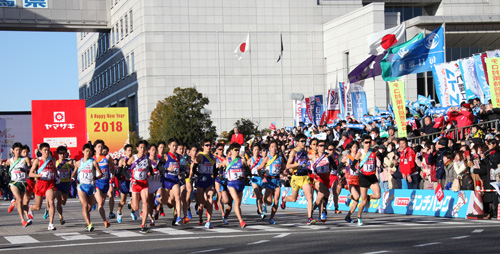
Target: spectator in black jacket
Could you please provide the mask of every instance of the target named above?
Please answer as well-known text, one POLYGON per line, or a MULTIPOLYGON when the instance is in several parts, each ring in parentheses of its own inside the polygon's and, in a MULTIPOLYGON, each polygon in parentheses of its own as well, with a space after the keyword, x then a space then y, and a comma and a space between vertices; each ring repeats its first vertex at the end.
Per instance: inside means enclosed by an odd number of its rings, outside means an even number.
POLYGON ((434 124, 435 124, 432 120, 431 116, 426 116, 424 119, 424 123, 422 127, 419 129, 420 133, 420 135, 425 135, 435 133, 440 131, 440 129, 436 128, 434 128, 434 124))
MULTIPOLYGON (((490 183, 495 181, 495 175, 494 171, 498 168, 498 164, 500 164, 500 151, 498 145, 498 141, 494 139, 486 141, 489 149, 486 153, 480 155, 482 159, 480 163, 480 168, 474 170, 474 173, 479 174, 483 182, 484 189, 493 189, 490 183)), ((496 193, 490 192, 485 192, 483 196, 484 209, 489 218, 496 218, 497 214, 498 199, 496 193)))
POLYGON ((446 154, 451 152, 450 148, 448 146, 448 138, 440 138, 437 144, 436 145, 437 152, 429 155, 429 164, 435 164, 436 168, 436 177, 438 181, 442 186, 443 190, 444 189, 444 185, 443 185, 446 178, 445 169, 445 164, 443 160, 443 158, 446 154))
POLYGON ((480 120, 486 121, 490 121, 500 119, 500 108, 493 108, 493 105, 491 104, 491 100, 488 100, 488 103, 484 108, 482 107, 477 115, 480 120))

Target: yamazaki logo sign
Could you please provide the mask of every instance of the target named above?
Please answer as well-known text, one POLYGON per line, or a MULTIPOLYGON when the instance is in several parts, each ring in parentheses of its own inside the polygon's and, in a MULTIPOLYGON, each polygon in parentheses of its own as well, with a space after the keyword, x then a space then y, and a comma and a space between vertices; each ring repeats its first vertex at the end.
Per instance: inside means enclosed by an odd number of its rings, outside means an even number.
POLYGON ((394 205, 397 206, 408 206, 410 202, 410 198, 409 198, 397 197, 399 198, 395 198, 394 205))

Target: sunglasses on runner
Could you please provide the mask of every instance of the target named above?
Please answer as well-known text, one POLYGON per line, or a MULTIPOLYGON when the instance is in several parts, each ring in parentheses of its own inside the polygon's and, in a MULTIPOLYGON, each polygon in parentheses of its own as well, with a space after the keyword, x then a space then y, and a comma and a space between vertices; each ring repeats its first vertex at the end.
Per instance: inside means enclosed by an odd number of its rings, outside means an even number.
POLYGON ((204 144, 205 147, 210 147, 212 145, 210 144, 204 144))

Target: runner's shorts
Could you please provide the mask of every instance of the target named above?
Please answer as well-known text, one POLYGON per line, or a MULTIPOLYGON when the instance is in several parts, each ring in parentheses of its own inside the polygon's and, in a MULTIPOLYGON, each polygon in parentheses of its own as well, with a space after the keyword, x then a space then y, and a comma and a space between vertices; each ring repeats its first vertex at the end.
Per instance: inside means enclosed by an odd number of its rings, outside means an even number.
POLYGON ((22 195, 25 193, 27 184, 23 182, 11 182, 10 181, 9 186, 15 186, 18 190, 21 196, 22 195))
POLYGON ((78 184, 77 187, 78 190, 83 192, 89 197, 93 195, 95 190, 95 186, 91 184, 78 184))
POLYGON ((178 176, 172 175, 167 174, 165 178, 164 176, 163 183, 163 188, 171 190, 172 189, 174 185, 179 184, 179 180, 178 176))
POLYGON ((254 184, 258 185, 261 189, 263 186, 263 182, 261 177, 259 176, 253 176, 251 180, 251 183, 254 184))
POLYGON ((158 190, 162 188, 162 183, 160 178, 159 177, 153 178, 150 176, 147 181, 148 181, 148 187, 149 193, 154 193, 158 190))
POLYGON ((57 190, 61 192, 63 194, 69 194, 70 192, 71 186, 70 182, 59 182, 61 183, 57 184, 56 185, 57 190))
POLYGON ((96 180, 95 185, 97 189, 101 191, 101 193, 106 194, 108 191, 110 186, 109 181, 109 179, 98 179, 100 180, 96 180))
POLYGON ((270 189, 273 190, 280 187, 281 186, 280 179, 277 179, 267 178, 267 183, 264 183, 264 188, 270 189))
POLYGON ((326 187, 332 188, 336 181, 338 181, 338 176, 334 174, 330 174, 329 181, 330 185, 326 187))
POLYGON ((361 174, 359 176, 359 186, 361 187, 368 188, 373 184, 378 183, 378 180, 375 174, 371 175, 367 175, 361 174))
POLYGON ((128 194, 130 191, 130 181, 121 181, 120 184, 120 189, 119 189, 122 194, 128 194))
POLYGON ((35 195, 40 196, 45 196, 47 190, 52 189, 57 190, 55 186, 55 184, 53 180, 49 181, 43 180, 38 180, 35 185, 34 191, 35 195))
POLYGON ((199 188, 206 190, 207 189, 212 186, 214 186, 214 180, 211 175, 202 175, 202 176, 197 178, 196 183, 196 187, 199 188))
POLYGON ((308 175, 302 176, 300 176, 292 175, 290 183, 293 190, 297 191, 301 189, 302 187, 303 186, 307 184, 311 184, 311 179, 308 175))
POLYGON ((30 178, 27 178, 27 182, 26 191, 29 193, 33 193, 34 191, 35 186, 35 182, 34 179, 30 178))
POLYGON ((235 189, 237 192, 238 193, 244 192, 243 191, 245 187, 245 182, 236 180, 234 181, 228 181, 227 187, 231 187, 235 189))
POLYGON ((132 193, 140 193, 143 189, 147 189, 148 187, 148 183, 147 179, 145 180, 137 180, 131 181, 131 185, 132 193))

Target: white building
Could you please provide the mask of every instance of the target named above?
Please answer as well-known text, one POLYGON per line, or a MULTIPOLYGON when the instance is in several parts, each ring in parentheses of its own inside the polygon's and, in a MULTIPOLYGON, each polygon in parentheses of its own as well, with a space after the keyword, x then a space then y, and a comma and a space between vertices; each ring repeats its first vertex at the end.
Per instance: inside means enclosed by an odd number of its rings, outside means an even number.
MULTIPOLYGON (((79 78, 80 98, 86 99, 88 107, 128 106, 130 110, 131 128, 138 131, 142 137, 149 137, 149 118, 158 101, 170 96, 175 87, 195 87, 210 99, 211 117, 217 127, 218 132, 231 129, 235 121, 242 118, 248 118, 260 123, 260 128, 268 127, 272 121, 279 127, 292 125, 293 117, 292 102, 289 97, 291 93, 301 93, 307 96, 326 93, 327 89, 337 87, 337 81, 347 81, 347 73, 368 57, 368 47, 366 37, 370 34, 406 22, 408 39, 425 28, 429 32, 446 21, 448 60, 464 57, 492 48, 499 48, 500 1, 466 0, 394 0, 378 1, 346 0, 342 1, 322 0, 256 0, 252 1, 234 0, 177 0, 165 1, 113 0, 109 2, 110 14, 109 30, 78 33, 79 78), (251 54, 245 54, 242 60, 238 61, 233 52, 238 45, 246 39, 249 33, 251 54), (281 63, 276 63, 280 50, 280 32, 283 36, 284 55, 281 63)), ((385 108, 390 101, 385 83, 379 77, 365 81, 369 110, 375 107, 385 108)), ((407 94, 409 100, 414 100, 418 94, 425 94, 424 74, 407 76, 407 94)), ((432 94, 432 75, 428 75, 428 91, 432 94)))

